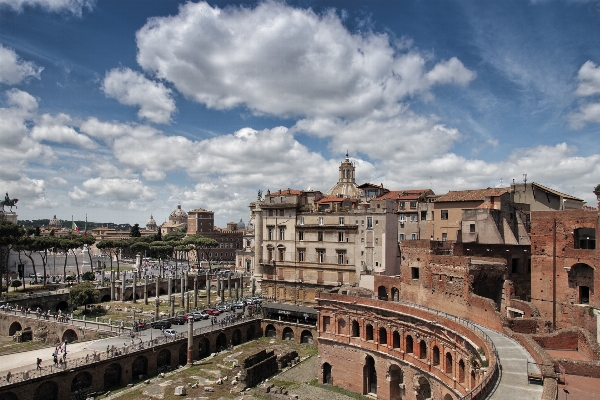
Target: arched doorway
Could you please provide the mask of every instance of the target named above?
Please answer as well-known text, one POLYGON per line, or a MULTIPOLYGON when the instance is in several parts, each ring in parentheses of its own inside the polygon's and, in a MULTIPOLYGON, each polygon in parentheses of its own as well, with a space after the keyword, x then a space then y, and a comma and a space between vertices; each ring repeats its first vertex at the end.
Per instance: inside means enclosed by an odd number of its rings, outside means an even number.
POLYGON ((179 358, 178 364, 183 366, 187 364, 187 341, 186 343, 181 345, 179 348, 178 355, 178 360, 179 358))
POLYGON ((307 330, 305 330, 301 332, 301 343, 306 344, 313 344, 313 337, 311 332, 307 330))
POLYGON ((17 331, 21 331, 22 329, 22 325, 18 322, 16 321, 12 323, 9 328, 9 336, 11 336, 15 335, 17 331))
POLYGON ((446 394, 443 399, 444 400, 453 400, 452 396, 450 394, 446 394))
POLYGON ((235 329, 232 335, 232 345, 235 346, 241 344, 242 340, 242 334, 240 329, 235 329))
POLYGON ((573 266, 569 275, 570 282, 573 281, 577 289, 577 300, 578 304, 590 304, 590 297, 594 292, 594 269, 589 265, 582 263, 578 263, 573 266))
POLYGON ((416 380, 415 390, 416 394, 416 399, 419 400, 427 400, 431 399, 431 387, 429 382, 425 377, 421 375, 416 380))
POLYGON ((34 393, 33 400, 58 400, 58 386, 55 382, 51 381, 47 381, 39 385, 36 389, 34 393))
POLYGON ((198 350, 199 350, 199 358, 203 358, 208 356, 211 354, 210 349, 210 344, 209 340, 205 337, 201 338, 203 339, 200 339, 198 350))
POLYGON ((255 335, 255 329, 254 325, 250 325, 252 326, 249 326, 246 332, 247 340, 248 341, 250 341, 254 339, 255 335))
POLYGON ((268 324, 265 329, 265 336, 268 337, 276 337, 276 331, 275 327, 271 324, 268 324))
POLYGON ((64 313, 65 312, 68 310, 68 302, 66 301, 62 301, 57 304, 56 309, 55 311, 58 312, 59 310, 64 313))
POLYGON ((325 384, 329 385, 333 384, 332 379, 332 368, 330 364, 328 363, 324 363, 322 367, 323 372, 322 379, 322 383, 325 384))
POLYGON ((78 339, 77 333, 72 329, 68 329, 63 333, 62 338, 62 342, 72 343, 78 339))
POLYGON ((399 300, 399 289, 395 287, 392 287, 391 292, 392 297, 392 301, 398 302, 399 300))
POLYGON ((132 381, 143 380, 148 374, 148 359, 144 356, 139 356, 132 362, 132 381))
POLYGON ((109 390, 115 387, 120 386, 121 378, 121 374, 122 370, 120 365, 117 363, 113 363, 105 370, 104 375, 104 390, 109 390))
POLYGON ((387 301, 388 299, 387 288, 384 286, 379 286, 378 289, 378 299, 381 300, 387 301))
POLYGON ((282 339, 284 340, 288 340, 293 341, 294 337, 294 333, 292 329, 289 327, 285 327, 282 334, 282 339))
POLYGON ((168 349, 164 349, 159 352, 159 353, 157 357, 157 368, 159 373, 162 372, 167 371, 170 369, 171 365, 171 354, 169 350, 168 349))
POLYGON ((401 369, 398 365, 392 364, 389 369, 390 394, 390 399, 393 400, 401 399, 402 393, 402 389, 401 385, 405 382, 404 381, 403 373, 401 369))
POLYGON ((377 394, 377 376, 375 366, 375 362, 372 356, 367 356, 365 362, 363 369, 364 390, 363 394, 377 394))
POLYGON ((228 346, 227 343, 227 339, 225 334, 224 333, 220 333, 217 337, 216 342, 217 350, 220 351, 226 350, 228 346))
POLYGON ((78 374, 73 378, 71 386, 71 399, 87 399, 89 394, 93 391, 92 379, 92 375, 87 371, 83 371, 78 374))

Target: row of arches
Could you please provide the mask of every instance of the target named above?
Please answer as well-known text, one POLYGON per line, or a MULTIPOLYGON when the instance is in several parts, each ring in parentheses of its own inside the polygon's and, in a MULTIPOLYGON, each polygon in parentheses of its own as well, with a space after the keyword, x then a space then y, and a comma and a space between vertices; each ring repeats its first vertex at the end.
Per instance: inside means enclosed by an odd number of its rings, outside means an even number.
MULTIPOLYGON (((26 341, 33 340, 32 332, 30 327, 23 328, 22 324, 18 321, 13 321, 9 327, 8 336, 14 336, 18 332, 23 331, 23 336, 22 341, 26 341)), ((61 343, 65 342, 71 343, 79 339, 77 333, 74 329, 69 328, 64 331, 59 339, 61 343)))
MULTIPOLYGON (((295 340, 294 330, 290 327, 286 327, 283 329, 280 337, 277 337, 277 330, 273 324, 268 324, 265 328, 265 337, 277 338, 283 340, 289 340, 291 341, 295 340)), ((300 343, 307 344, 313 344, 313 336, 310 330, 302 330, 300 337, 300 343)))
POLYGON ((385 326, 375 327, 372 323, 366 322, 362 330, 358 320, 352 320, 349 332, 344 318, 337 318, 337 334, 344 335, 349 333, 351 337, 361 338, 362 340, 379 344, 413 357, 421 361, 426 365, 430 365, 435 368, 441 373, 446 374, 450 379, 454 379, 466 389, 475 387, 479 378, 474 368, 471 368, 469 379, 467 383, 468 366, 464 359, 456 351, 455 347, 437 341, 434 336, 430 339, 420 338, 410 333, 403 333, 396 327, 390 328, 391 334, 385 326))

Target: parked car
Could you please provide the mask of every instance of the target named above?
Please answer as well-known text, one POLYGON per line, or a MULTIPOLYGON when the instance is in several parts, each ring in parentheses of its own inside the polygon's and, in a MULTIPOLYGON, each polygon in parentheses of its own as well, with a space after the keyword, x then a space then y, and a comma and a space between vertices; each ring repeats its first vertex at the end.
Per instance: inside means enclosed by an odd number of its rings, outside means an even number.
POLYGON ((173 337, 174 338, 177 334, 178 332, 176 330, 172 329, 165 329, 163 332, 164 335, 169 337, 173 337))
POLYGON ((244 308, 246 304, 243 302, 237 302, 239 303, 235 303, 235 305, 234 305, 236 309, 242 309, 244 308))
POLYGON ((167 320, 160 320, 151 323, 151 327, 155 329, 166 329, 171 328, 171 322, 170 322, 167 320))
POLYGON ((216 309, 221 313, 225 312, 230 310, 230 306, 228 305, 221 304, 221 305, 216 306, 216 309))
POLYGON ((194 313, 195 317, 196 315, 200 317, 202 319, 208 319, 209 317, 210 316, 206 313, 201 311, 200 312, 196 312, 194 313))
POLYGON ((182 316, 175 316, 169 319, 169 321, 173 324, 182 325, 186 323, 186 319, 182 316))
POLYGON ((204 312, 209 315, 216 316, 220 315, 220 312, 216 309, 208 309, 204 310, 204 312))

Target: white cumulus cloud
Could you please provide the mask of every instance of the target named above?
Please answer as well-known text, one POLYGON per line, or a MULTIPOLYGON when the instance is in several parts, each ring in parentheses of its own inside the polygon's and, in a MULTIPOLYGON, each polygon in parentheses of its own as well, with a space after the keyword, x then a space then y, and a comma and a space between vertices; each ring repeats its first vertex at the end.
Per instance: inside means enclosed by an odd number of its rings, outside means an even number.
POLYGON ((29 77, 34 77, 39 79, 43 69, 42 67, 38 67, 32 62, 24 61, 11 49, 5 48, 0 43, 0 83, 5 83, 11 85, 16 84, 29 77))
POLYGON ((2 10, 2 6, 10 8, 15 11, 21 12, 25 7, 40 7, 50 12, 68 12, 80 17, 84 9, 92 10, 96 0, 0 0, 0 11, 2 10))
POLYGON ((90 149, 96 148, 97 144, 87 136, 79 133, 72 127, 67 125, 71 120, 69 116, 61 113, 56 116, 52 116, 48 114, 43 115, 39 124, 33 127, 31 134, 32 138, 39 141, 48 141, 52 142, 72 144, 83 148, 90 149))
POLYGON ((102 88, 106 95, 115 98, 122 104, 134 106, 139 106, 138 117, 156 123, 169 123, 171 120, 171 114, 176 110, 175 103, 171 95, 171 90, 166 87, 161 83, 150 80, 140 73, 127 68, 114 69, 107 73, 103 82, 102 88))

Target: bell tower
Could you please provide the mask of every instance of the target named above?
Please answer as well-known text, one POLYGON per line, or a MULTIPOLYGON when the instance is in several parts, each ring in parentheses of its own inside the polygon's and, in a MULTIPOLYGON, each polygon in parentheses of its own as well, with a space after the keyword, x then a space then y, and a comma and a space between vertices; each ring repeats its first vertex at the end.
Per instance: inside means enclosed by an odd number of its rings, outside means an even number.
POLYGON ((355 167, 351 161, 350 163, 349 157, 347 151, 345 160, 341 164, 339 168, 339 183, 355 183, 355 167))

